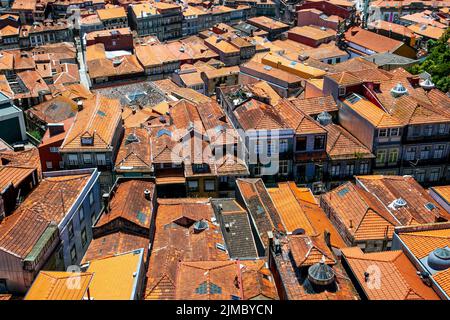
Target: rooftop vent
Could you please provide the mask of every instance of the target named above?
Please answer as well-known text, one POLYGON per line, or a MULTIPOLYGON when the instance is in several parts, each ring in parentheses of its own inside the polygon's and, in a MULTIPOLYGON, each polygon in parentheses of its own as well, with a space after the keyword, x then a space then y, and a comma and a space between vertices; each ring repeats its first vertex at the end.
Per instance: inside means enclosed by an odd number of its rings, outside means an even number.
POLYGON ((207 221, 201 220, 197 221, 196 221, 193 226, 194 226, 194 232, 196 233, 200 233, 202 231, 207 229, 208 228, 208 224, 207 221))
POLYGON ((449 268, 450 266, 450 249, 448 246, 443 248, 438 248, 429 254, 428 259, 428 264, 432 269, 440 271, 441 270, 445 270, 449 268))
POLYGON ((313 284, 321 286, 327 286, 333 283, 335 279, 335 274, 333 270, 330 266, 326 265, 324 261, 324 258, 322 258, 322 261, 311 266, 308 270, 308 280, 313 284))
POLYGON ((435 85, 429 78, 425 80, 420 82, 419 84, 422 88, 426 90, 430 90, 434 88, 435 86, 435 85))
POLYGON ((332 121, 332 117, 328 112, 324 111, 317 116, 317 120, 321 125, 325 126, 331 123, 332 121))
POLYGON ((408 93, 408 91, 403 85, 403 84, 399 82, 395 87, 391 89, 391 94, 395 97, 399 97, 408 93))
POLYGON ((144 195, 145 199, 150 200, 151 200, 151 191, 147 189, 144 190, 144 195))
POLYGON ((134 142, 138 142, 139 140, 135 133, 132 133, 128 135, 126 139, 126 144, 132 143, 134 142))
POLYGON ((403 198, 400 198, 396 199, 388 206, 393 209, 398 209, 402 207, 404 207, 408 204, 407 203, 403 198))
POLYGON ((268 71, 272 70, 272 67, 267 65, 266 66, 265 64, 264 69, 268 71))

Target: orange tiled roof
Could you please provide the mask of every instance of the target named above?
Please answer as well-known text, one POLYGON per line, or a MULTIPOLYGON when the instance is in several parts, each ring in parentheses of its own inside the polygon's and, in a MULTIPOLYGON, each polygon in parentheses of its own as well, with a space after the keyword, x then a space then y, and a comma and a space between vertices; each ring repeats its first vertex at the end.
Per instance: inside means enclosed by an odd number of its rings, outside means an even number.
POLYGON ((370 176, 356 176, 359 183, 363 184, 365 189, 374 194, 383 205, 387 207, 395 200, 399 198, 404 199, 407 203, 406 207, 395 209, 390 209, 391 213, 404 225, 412 224, 412 221, 420 224, 436 222, 441 219, 450 220, 450 214, 445 211, 426 191, 413 177, 393 176, 374 175, 370 176), (435 206, 434 210, 429 210, 426 206, 429 202, 435 206))
POLYGON ((109 8, 97 10, 97 13, 99 17, 101 20, 105 20, 121 18, 125 18, 128 16, 127 15, 124 8, 122 7, 112 7, 110 8, 109 8))
POLYGON ((358 27, 354 27, 345 32, 345 39, 350 42, 351 42, 375 52, 393 52, 403 45, 403 42, 389 38, 367 30, 358 27))
POLYGON ((342 253, 356 279, 370 300, 439 300, 439 298, 433 289, 424 284, 422 280, 417 274, 417 270, 405 254, 401 251, 393 251, 370 253, 363 253, 359 247, 343 248, 342 253), (369 272, 369 279, 365 280, 365 272, 369 272), (379 268, 380 274, 376 273, 375 268, 379 268), (378 281, 376 278, 379 275, 378 281))
POLYGON ((403 125, 399 120, 383 110, 371 102, 361 97, 359 100, 353 103, 347 99, 344 100, 344 103, 366 120, 371 123, 374 127, 379 128, 383 128, 400 127, 403 125))
POLYGON ((342 127, 338 125, 332 123, 325 126, 325 130, 327 131, 327 153, 330 158, 334 160, 337 159, 344 159, 353 158, 356 156, 363 158, 373 158, 375 157, 366 146, 365 146, 358 140, 346 130, 342 127))
POLYGON ((110 99, 100 95, 96 95, 95 97, 84 102, 84 109, 78 113, 73 124, 66 137, 61 147, 61 150, 98 149, 103 150, 112 148, 112 141, 118 125, 120 125, 121 119, 121 106, 119 100, 110 99), (93 137, 93 145, 82 145, 81 142, 82 137, 93 137))
POLYGON ((395 226, 399 224, 391 215, 385 207, 378 203, 374 197, 360 187, 355 186, 350 181, 340 186, 323 195, 322 200, 326 205, 332 209, 337 218, 345 227, 355 240, 383 239, 386 235, 388 239, 392 239, 395 226))
POLYGON ((316 232, 313 226, 304 212, 300 204, 297 200, 292 189, 297 187, 291 183, 279 183, 277 188, 269 188, 268 190, 271 197, 278 212, 286 227, 286 232, 292 232, 299 228, 304 229, 307 235, 315 235, 316 232))
POLYGON ((96 229, 100 229, 116 219, 122 219, 146 229, 150 229, 150 225, 152 220, 153 206, 152 199, 155 191, 155 187, 153 182, 142 180, 127 180, 119 183, 117 189, 113 191, 113 195, 110 204, 110 212, 104 212, 95 226, 96 229), (150 191, 150 200, 146 199, 144 195, 145 190, 150 191))
POLYGON ((36 169, 32 167, 19 167, 13 166, 7 165, 9 166, 4 166, 0 165, 0 190, 2 191, 6 189, 10 184, 16 187, 25 179, 31 175, 36 169))
POLYGON ((59 223, 64 217, 66 213, 66 209, 71 207, 90 177, 89 173, 81 175, 71 175, 45 178, 25 199, 23 203, 8 217, 3 220, 0 225, 0 248, 23 258, 28 254, 44 231, 54 222, 59 223))
POLYGON ((137 170, 141 172, 144 171, 151 171, 151 141, 149 131, 145 128, 125 128, 124 137, 117 154, 115 166, 116 170, 128 172, 137 170), (132 140, 136 137, 137 141, 132 140))
POLYGON ((322 235, 311 236, 303 235, 290 235, 289 238, 289 247, 297 267, 310 266, 317 263, 323 261, 327 264, 334 264, 337 262, 334 257, 333 254, 326 244, 322 238, 322 235))
POLYGON ((308 115, 295 105, 290 103, 288 100, 282 100, 279 104, 275 106, 278 112, 285 121, 286 121, 290 128, 293 128, 297 134, 311 134, 326 133, 326 131, 323 126, 322 126, 310 116, 308 115))
POLYGON ((33 147, 34 148, 27 149, 23 151, 17 151, 17 152, 10 150, 0 152, 0 163, 4 165, 20 167, 30 167, 37 168, 40 177, 41 171, 41 165, 40 161, 39 152, 37 148, 33 147))
POLYGON ((244 130, 258 130, 263 129, 267 130, 274 129, 284 129, 289 127, 285 120, 281 116, 277 110, 273 107, 253 99, 243 104, 234 110, 234 113, 237 119, 244 130))
POLYGON ((69 272, 47 271, 41 271, 34 281, 25 298, 25 300, 82 300, 88 289, 94 275, 91 273, 86 272, 80 273, 69 272), (73 283, 73 287, 69 286, 73 283))
POLYGON ((96 238, 91 241, 82 261, 83 264, 93 260, 99 259, 118 254, 133 251, 142 248, 144 249, 144 262, 146 259, 150 241, 148 237, 139 236, 119 231, 96 238))
POLYGON ((439 195, 444 201, 450 205, 450 185, 445 185, 447 186, 440 186, 432 187, 431 189, 439 195))
POLYGON ((212 207, 208 199, 186 199, 158 199, 159 204, 155 224, 155 236, 147 274, 148 279, 146 287, 145 299, 155 299, 160 300, 175 299, 176 295, 177 281, 177 269, 179 261, 223 261, 228 260, 228 254, 216 248, 216 243, 224 243, 219 227, 212 223, 210 218, 214 216, 212 207), (200 232, 194 232, 193 222, 202 220, 208 223, 208 228, 200 232))
POLYGON ((90 261, 86 272, 95 274, 89 287, 90 297, 95 300, 128 300, 136 298, 132 295, 138 287, 138 282, 143 280, 138 272, 143 265, 142 258, 143 249, 134 251, 90 261))

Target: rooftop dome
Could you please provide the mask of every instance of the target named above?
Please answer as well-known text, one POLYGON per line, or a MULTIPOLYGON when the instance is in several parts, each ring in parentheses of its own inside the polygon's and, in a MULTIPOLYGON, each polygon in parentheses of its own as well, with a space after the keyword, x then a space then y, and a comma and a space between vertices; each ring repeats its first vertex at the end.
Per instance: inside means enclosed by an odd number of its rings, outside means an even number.
POLYGON ((197 233, 202 231, 208 228, 208 222, 203 220, 199 220, 194 223, 194 231, 197 233))
POLYGON ((320 124, 325 126, 331 123, 332 121, 332 117, 328 112, 324 111, 317 116, 317 119, 320 124))
POLYGON ((127 144, 130 143, 137 142, 139 141, 137 137, 134 133, 129 134, 126 138, 126 142, 127 144))
POLYGON ((449 247, 446 247, 442 248, 438 248, 429 254, 428 258, 428 262, 429 266, 435 270, 444 270, 449 268, 450 266, 450 249, 449 247))
POLYGON ((322 260, 322 261, 311 266, 308 270, 308 278, 310 282, 316 285, 326 286, 331 284, 334 282, 335 278, 335 274, 332 268, 329 266, 322 260))
POLYGON ((425 80, 420 82, 420 86, 426 90, 430 90, 434 88, 435 86, 435 85, 429 78, 425 80))
POLYGON ((395 87, 391 89, 391 92, 394 97, 398 97, 408 93, 408 90, 404 87, 402 83, 399 82, 395 87))

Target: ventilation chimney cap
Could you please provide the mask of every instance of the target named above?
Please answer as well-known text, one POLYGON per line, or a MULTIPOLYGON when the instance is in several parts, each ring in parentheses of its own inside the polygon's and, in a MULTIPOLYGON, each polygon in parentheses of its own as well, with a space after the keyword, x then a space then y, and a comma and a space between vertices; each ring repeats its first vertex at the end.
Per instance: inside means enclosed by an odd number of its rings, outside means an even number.
POLYGON ((408 91, 403 85, 400 81, 395 87, 391 89, 391 92, 394 97, 398 97, 408 93, 408 91))
POLYGON ((419 85, 426 90, 430 90, 434 88, 435 86, 435 84, 428 78, 425 80, 420 82, 419 85))

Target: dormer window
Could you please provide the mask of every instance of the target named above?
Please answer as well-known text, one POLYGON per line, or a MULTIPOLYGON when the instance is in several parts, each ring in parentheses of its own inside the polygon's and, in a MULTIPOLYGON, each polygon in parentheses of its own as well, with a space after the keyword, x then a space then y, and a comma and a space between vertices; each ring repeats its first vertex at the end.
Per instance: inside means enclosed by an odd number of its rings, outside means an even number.
POLYGON ((196 173, 208 173, 209 171, 209 165, 205 163, 201 163, 203 164, 194 164, 193 167, 193 172, 196 173))
POLYGON ((81 137, 81 145, 84 146, 92 146, 94 141, 93 137, 87 136, 89 137, 81 137))

